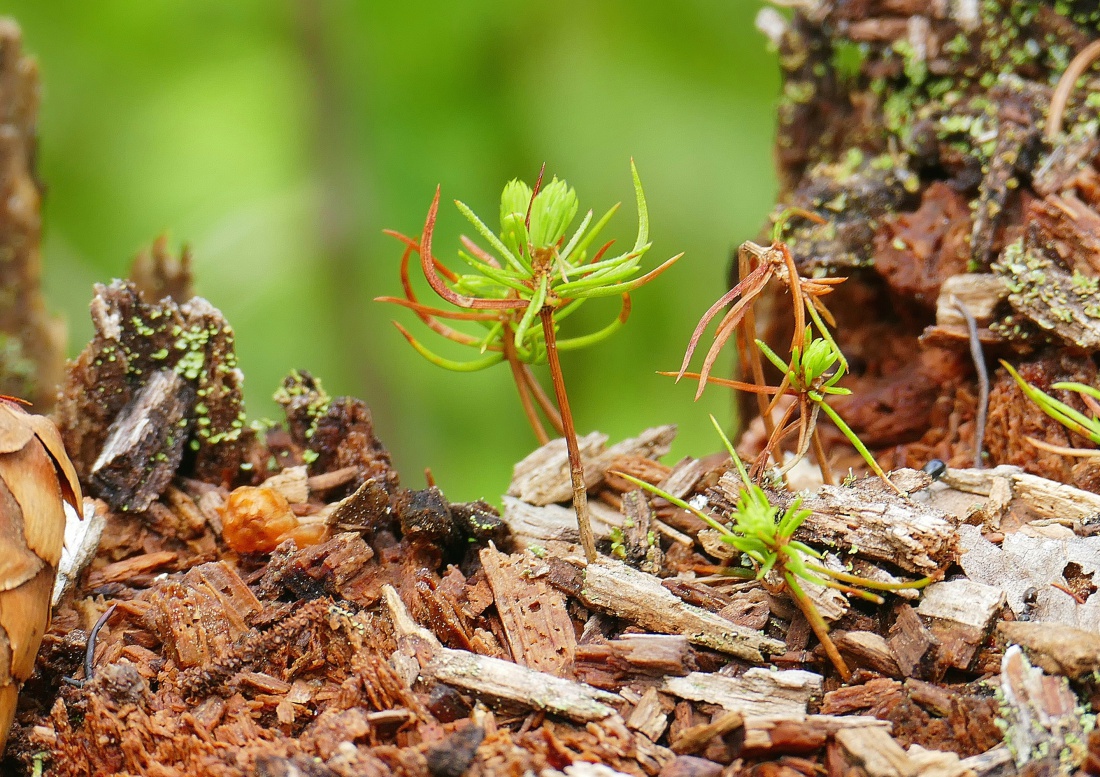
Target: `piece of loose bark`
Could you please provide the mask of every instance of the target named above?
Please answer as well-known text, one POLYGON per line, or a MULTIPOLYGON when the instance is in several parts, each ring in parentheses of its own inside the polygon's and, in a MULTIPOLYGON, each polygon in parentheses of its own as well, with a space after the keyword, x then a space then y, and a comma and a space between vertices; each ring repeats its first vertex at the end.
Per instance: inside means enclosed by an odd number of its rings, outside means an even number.
POLYGON ((889 677, 901 677, 902 673, 894 653, 886 639, 874 632, 862 631, 850 631, 837 634, 834 639, 837 648, 853 665, 866 667, 889 677))
POLYGON ((660 570, 663 557, 660 545, 656 538, 655 523, 655 516, 644 491, 636 489, 623 494, 621 511, 623 515, 623 546, 626 562, 650 574, 657 574, 660 570))
MULTIPOLYGON (((539 506, 569 501, 572 493, 567 452, 564 439, 558 438, 539 448, 515 465, 508 494, 530 504, 539 506)), ((645 430, 638 438, 631 438, 605 449, 608 436, 597 431, 578 439, 584 470, 585 484, 591 489, 601 482, 610 463, 615 457, 637 455, 656 459, 667 453, 676 432, 676 426, 668 425, 645 430)))
POLYGON ((794 754, 815 752, 824 746, 829 739, 842 730, 874 728, 889 732, 891 723, 866 716, 798 715, 790 716, 745 717, 745 738, 743 756, 762 756, 774 753, 794 754))
POLYGON ((914 608, 905 603, 898 606, 898 615, 889 632, 888 643, 903 675, 907 677, 923 676, 930 667, 934 656, 934 648, 938 646, 938 642, 919 617, 914 608))
POLYGON ((440 648, 432 660, 421 670, 424 675, 483 697, 518 703, 530 709, 546 712, 581 722, 600 720, 616 713, 611 705, 619 700, 618 696, 594 688, 530 669, 508 661, 458 650, 440 648))
POLYGON ((942 670, 948 667, 967 669, 987 635, 994 617, 1005 603, 1005 594, 1003 589, 964 579, 933 584, 925 590, 916 612, 927 620, 931 632, 939 644, 937 651, 937 663, 942 670))
POLYGON ((1100 521, 1100 495, 1059 482, 1024 472, 1018 467, 1010 465, 1002 465, 988 470, 966 469, 949 469, 941 479, 943 483, 959 491, 989 496, 999 478, 1007 478, 1012 486, 1012 498, 1022 500, 1039 518, 1051 518, 1066 519, 1086 524, 1100 521))
POLYGON ((805 714, 809 700, 821 694, 823 686, 823 676, 802 670, 769 670, 754 666, 739 677, 730 677, 722 674, 693 672, 685 677, 666 678, 661 690, 681 698, 717 704, 729 710, 737 710, 754 717, 805 714))
POLYGON ((1029 537, 1020 532, 1006 534, 1000 547, 986 540, 978 527, 960 526, 959 533, 965 551, 959 563, 970 579, 1001 588, 1005 591, 1008 605, 1017 616, 1025 615, 1035 621, 1055 622, 1093 632, 1100 631, 1100 594, 1093 592, 1078 601, 1070 588, 1071 569, 1086 579, 1095 577, 1100 570, 1100 537, 1073 537, 1066 539, 1049 539, 1029 537))
POLYGON ((1029 622, 1004 622, 998 623, 997 632, 1007 643, 1020 645, 1026 650, 1030 659, 1047 673, 1062 675, 1076 680, 1100 669, 1100 634, 1058 624, 1029 622))
POLYGON ((727 711, 717 716, 712 722, 691 727, 681 732, 670 745, 673 752, 681 755, 694 753, 703 749, 714 739, 724 737, 731 732, 744 727, 744 717, 740 711, 727 711))
POLYGON ((689 641, 751 661, 763 661, 765 655, 781 653, 786 649, 784 644, 761 633, 738 625, 706 610, 686 604, 665 588, 658 579, 620 563, 600 561, 586 567, 582 572, 581 600, 588 606, 624 619, 656 632, 670 634, 683 634, 689 641))
POLYGON ((532 558, 527 554, 504 555, 491 544, 480 551, 480 560, 493 593, 497 610, 506 635, 513 658, 521 665, 560 677, 572 678, 576 646, 576 640, 572 622, 567 612, 565 598, 560 592, 532 574, 533 567, 532 558))
POLYGON ((195 389, 174 371, 165 369, 154 373, 112 423, 108 436, 90 472, 90 484, 94 492, 118 511, 139 512, 146 510, 161 494, 171 481, 182 458, 191 425, 190 413, 196 398, 195 389))

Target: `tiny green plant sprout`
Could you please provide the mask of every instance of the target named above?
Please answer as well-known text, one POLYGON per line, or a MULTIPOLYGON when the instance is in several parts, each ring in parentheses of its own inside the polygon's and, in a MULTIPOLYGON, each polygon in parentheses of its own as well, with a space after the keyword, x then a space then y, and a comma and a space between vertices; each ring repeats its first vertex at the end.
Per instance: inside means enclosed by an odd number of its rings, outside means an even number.
POLYGON ((801 499, 797 496, 783 511, 772 505, 765 491, 751 480, 742 461, 712 415, 712 421, 740 474, 742 486, 728 525, 687 502, 635 477, 617 473, 632 483, 692 513, 718 532, 723 540, 741 552, 751 565, 749 569, 725 568, 732 575, 747 573, 759 580, 774 593, 787 591, 806 618, 830 660, 844 680, 850 679, 850 671, 829 635, 826 622, 803 588, 800 580, 835 589, 877 604, 884 603, 882 597, 865 589, 888 591, 923 587, 932 581, 928 578, 912 582, 889 584, 870 580, 829 568, 817 562, 823 558, 818 551, 792 537, 811 512, 801 507, 801 499))
MULTIPOLYGON (((1091 418, 1027 382, 1012 366, 1002 359, 1001 363, 1014 379, 1026 396, 1039 407, 1042 411, 1072 432, 1100 446, 1100 389, 1076 382, 1059 382, 1052 384, 1052 388, 1076 392, 1091 413, 1091 418)), ((1028 436, 1028 441, 1037 448, 1062 455, 1081 457, 1100 457, 1100 450, 1068 447, 1052 445, 1028 436)))
MULTIPOLYGON (((700 397, 708 382, 743 388, 748 385, 714 378, 710 374, 719 353, 729 339, 735 335, 741 365, 748 365, 758 399, 760 412, 768 439, 772 438, 776 431, 773 415, 780 396, 787 393, 786 369, 784 381, 777 390, 766 386, 760 349, 752 347, 756 341, 755 303, 773 278, 785 285, 791 297, 794 329, 791 345, 792 352, 800 346, 801 334, 807 325, 807 313, 823 339, 833 342, 826 324, 835 326, 835 321, 822 300, 843 278, 814 279, 801 277, 788 247, 780 238, 790 218, 796 216, 821 221, 818 215, 793 207, 781 214, 774 227, 772 245, 764 246, 748 241, 741 245, 738 252, 740 281, 709 308, 699 321, 689 341, 679 372, 660 374, 675 376, 677 381, 686 376, 698 381, 696 400, 700 397), (707 326, 725 306, 731 306, 719 323, 699 373, 686 372, 691 358, 707 326), (767 393, 775 395, 769 403, 767 393)), ((826 464, 822 464, 824 482, 834 482, 826 464)), ((846 369, 842 354, 839 362, 846 369)))
MULTIPOLYGON (((828 396, 849 395, 851 391, 836 384, 846 375, 847 365, 834 341, 830 339, 812 337, 811 328, 806 326, 802 344, 793 348, 790 361, 786 363, 761 340, 756 340, 756 346, 775 367, 784 372, 783 386, 777 389, 797 398, 797 403, 790 406, 768 441, 762 460, 774 450, 783 437, 797 428, 799 433, 798 449, 795 457, 779 471, 783 474, 805 455, 812 440, 825 482, 836 482, 829 469, 817 427, 818 412, 823 411, 852 444, 872 470, 899 495, 905 495, 889 478, 857 435, 828 403, 828 396), (799 411, 799 419, 788 425, 788 421, 796 406, 799 411)), ((753 391, 760 390, 754 387, 745 387, 753 391)))
POLYGON ((589 562, 597 558, 589 520, 582 464, 560 364, 558 352, 590 346, 607 338, 625 323, 631 310, 630 292, 656 278, 682 256, 678 254, 647 273, 638 276, 642 258, 650 248, 646 200, 633 160, 631 166, 638 212, 638 231, 633 247, 609 258, 610 241, 591 252, 596 239, 618 208, 618 204, 593 223, 593 211, 588 212, 574 231, 568 232, 579 211, 575 189, 556 177, 543 187, 541 171, 534 187, 515 179, 503 188, 500 210, 500 232, 495 232, 466 205, 456 200, 456 206, 489 247, 488 251, 464 236, 459 257, 471 271, 459 275, 432 255, 432 241, 441 193, 437 188, 419 241, 391 231, 405 246, 400 272, 404 296, 378 298, 411 309, 428 328, 450 341, 476 349, 479 355, 470 361, 455 361, 433 353, 401 325, 394 323, 412 346, 432 363, 456 371, 473 371, 508 362, 525 413, 541 445, 550 439, 535 409, 536 404, 567 445, 574 502, 582 544, 589 562), (617 296, 621 300, 619 313, 610 323, 592 332, 560 340, 557 333, 562 321, 590 299, 617 296), (421 268, 430 287, 450 308, 428 306, 417 300, 408 272, 410 256, 419 254, 421 268), (557 404, 551 401, 531 371, 530 365, 548 364, 557 404), (469 322, 481 327, 477 334, 458 329, 443 321, 469 322))

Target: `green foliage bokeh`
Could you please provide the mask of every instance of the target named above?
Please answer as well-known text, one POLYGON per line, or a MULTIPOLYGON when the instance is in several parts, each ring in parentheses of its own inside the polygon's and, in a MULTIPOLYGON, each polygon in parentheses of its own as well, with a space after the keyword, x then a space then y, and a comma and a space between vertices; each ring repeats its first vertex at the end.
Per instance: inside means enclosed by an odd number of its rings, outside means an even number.
MULTIPOLYGON (((672 459, 714 449, 708 411, 729 419, 729 396, 713 389, 693 404, 693 388, 653 374, 678 366, 694 321, 725 289, 729 253, 740 241, 757 236, 776 193, 771 151, 778 80, 776 60, 753 25, 758 0, 616 0, 509 3, 494 1, 397 3, 306 0, 96 0, 0 0, 0 12, 16 17, 43 76, 38 172, 45 183, 44 280, 50 307, 68 317, 73 354, 90 336, 87 308, 92 283, 124 275, 134 254, 163 232, 193 248, 198 292, 222 309, 236 330, 251 417, 277 416, 270 396, 288 370, 303 367, 322 377, 329 392, 365 398, 408 486, 420 486, 427 466, 451 499, 498 498, 516 461, 534 446, 505 367, 470 375, 446 373, 417 356, 388 322, 393 317, 416 329, 412 314, 370 301, 379 294, 398 294, 399 243, 381 234, 386 227, 418 235, 436 184, 444 189, 435 255, 451 262, 464 221, 451 204, 458 197, 482 214, 495 212, 503 183, 517 175, 532 183, 541 163, 576 187, 583 207, 601 212, 618 200, 624 205, 607 233, 628 245, 636 226, 628 160, 636 159, 649 202, 654 263, 682 249, 687 257, 658 281, 636 293, 633 318, 622 332, 591 350, 567 355, 564 367, 580 434, 599 428, 616 440, 658 423, 679 423, 681 431, 672 459)), ((617 302, 591 306, 594 321, 613 317, 617 302)))

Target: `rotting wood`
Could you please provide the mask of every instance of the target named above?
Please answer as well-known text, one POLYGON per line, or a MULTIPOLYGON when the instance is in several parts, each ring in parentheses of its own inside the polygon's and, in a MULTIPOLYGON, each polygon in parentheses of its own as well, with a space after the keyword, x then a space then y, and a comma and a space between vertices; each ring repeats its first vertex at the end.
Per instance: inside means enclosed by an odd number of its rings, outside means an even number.
POLYGON ((927 750, 917 745, 912 745, 907 752, 885 729, 863 728, 843 730, 837 733, 836 739, 854 765, 859 767, 870 777, 967 777, 973 774, 961 762, 957 754, 927 750))
POLYGON ((998 587, 1005 591, 1008 605, 1017 616, 1026 615, 1033 620, 1054 622, 1091 631, 1100 631, 1100 594, 1093 591, 1079 601, 1065 592, 1070 582, 1066 576, 1074 566, 1081 576, 1094 578, 1100 570, 1100 537, 1071 537, 1067 539, 1054 539, 1029 537, 1020 532, 1006 534, 999 547, 985 539, 977 527, 959 526, 959 534, 965 551, 959 563, 970 579, 998 587))
POLYGON ((625 560, 630 564, 649 574, 655 574, 660 571, 663 554, 653 528, 655 519, 654 513, 643 491, 636 489, 623 494, 621 510, 623 514, 623 545, 625 560))
POLYGON ((601 561, 587 566, 581 573, 583 581, 580 596, 587 605, 660 633, 684 635, 689 641, 752 661, 762 661, 765 655, 783 653, 784 644, 761 633, 733 623, 713 613, 684 603, 662 585, 660 580, 621 563, 601 561))
POLYGON ((479 553, 513 657, 521 665, 560 677, 571 678, 573 674, 573 664, 577 647, 573 625, 567 613, 565 599, 560 592, 532 575, 531 557, 519 554, 508 556, 499 552, 492 544, 479 553))
POLYGON ((615 639, 600 643, 580 645, 576 650, 577 660, 589 663, 601 662, 625 673, 658 676, 670 675, 681 676, 691 671, 691 652, 687 638, 678 635, 642 634, 626 633, 615 639))
POLYGON ((54 607, 58 605, 68 592, 72 590, 81 576, 96 556, 102 533, 106 524, 108 508, 105 502, 96 499, 86 498, 83 505, 83 520, 79 519, 75 510, 66 509, 65 538, 51 600, 54 607))
POLYGON ((902 604, 898 607, 896 620, 890 629, 887 642, 903 676, 910 677, 923 674, 934 653, 934 648, 938 646, 938 642, 919 617, 915 609, 907 604, 902 604))
POLYGON ((423 667, 422 674, 479 696, 521 704, 527 708, 546 712, 581 722, 600 720, 616 713, 613 704, 620 699, 616 695, 521 666, 512 662, 459 650, 440 648, 429 664, 423 667))
POLYGON ((175 370, 163 369, 154 373, 112 424, 105 443, 91 469, 91 483, 96 492, 116 510, 135 512, 146 510, 168 485, 182 458, 190 426, 188 416, 196 398, 195 391, 175 370))
POLYGON ((933 584, 926 588, 916 613, 928 620, 929 630, 938 642, 936 663, 940 666, 940 674, 947 667, 967 669, 987 635, 993 619, 1005 603, 1005 593, 1002 589, 965 579, 933 584))
MULTIPOLYGON (((533 505, 540 506, 569 501, 572 493, 565 441, 559 438, 551 441, 530 454, 515 466, 507 494, 533 505)), ((620 456, 643 456, 649 458, 657 458, 666 454, 676 433, 676 426, 666 425, 645 430, 640 436, 623 441, 605 449, 608 436, 597 431, 578 439, 584 465, 584 478, 586 486, 591 489, 601 482, 611 461, 620 456)))
POLYGON ((821 675, 802 670, 771 670, 753 667, 739 677, 729 677, 721 674, 693 672, 685 677, 666 678, 661 690, 681 698, 717 704, 728 710, 742 711, 746 716, 762 717, 804 714, 812 697, 820 696, 823 688, 823 679, 821 675))
POLYGON ((895 655, 886 639, 877 633, 865 631, 849 631, 834 635, 833 639, 837 648, 853 665, 866 667, 889 677, 901 677, 902 673, 895 655))
POLYGON ((1004 699, 1002 714, 1007 724, 1005 735, 1006 742, 1011 742, 1017 766, 1048 758, 1055 763, 1079 764, 1085 757, 1085 734, 1077 699, 1065 678, 1047 675, 1039 668, 1030 665, 1019 646, 1012 646, 1003 654, 1000 687, 1004 699))
POLYGON ((944 484, 959 491, 986 496, 990 495, 999 478, 1006 478, 1011 482, 1013 498, 1021 500, 1040 518, 1058 518, 1087 524, 1100 522, 1100 495, 1046 478, 1024 472, 1018 467, 1010 465, 1001 465, 987 470, 963 469, 949 469, 941 479, 944 484))
MULTIPOLYGON (((794 536, 800 541, 840 549, 853 550, 862 557, 893 564, 908 572, 929 574, 950 564, 958 555, 958 542, 953 524, 944 512, 911 500, 906 500, 879 487, 877 479, 860 481, 854 487, 822 486, 818 492, 804 497, 801 506, 811 512, 794 536)), ((716 487, 725 500, 734 504, 742 484, 735 473, 726 472, 716 487)), ((790 501, 794 496, 776 496, 781 501, 790 501)))

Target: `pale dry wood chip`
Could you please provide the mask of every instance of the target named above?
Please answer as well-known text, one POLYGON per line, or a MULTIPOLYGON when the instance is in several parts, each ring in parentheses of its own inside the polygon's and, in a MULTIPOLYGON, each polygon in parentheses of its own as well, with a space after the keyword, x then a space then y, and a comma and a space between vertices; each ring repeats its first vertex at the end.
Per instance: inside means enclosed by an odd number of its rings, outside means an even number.
POLYGON ((583 581, 580 597, 588 606, 630 621, 654 632, 683 635, 690 641, 751 661, 761 662, 765 655, 785 652, 785 644, 756 631, 736 624, 714 613, 685 603, 662 585, 659 579, 620 563, 602 560, 586 567, 582 572, 583 581))
POLYGON ((922 616, 957 622, 983 631, 988 628, 993 618, 1005 602, 1005 592, 1001 588, 965 579, 961 579, 931 584, 925 589, 917 611, 922 616))
MULTIPOLYGON (((515 465, 512 480, 507 493, 527 503, 540 506, 569 501, 572 495, 568 456, 564 439, 558 437, 536 450, 515 465)), ((623 441, 605 449, 608 436, 596 431, 578 439, 584 470, 585 484, 592 489, 601 482, 611 461, 619 456, 641 456, 655 459, 666 454, 676 433, 674 424, 645 430, 640 436, 623 441)))
POLYGON ((741 712, 745 715, 759 717, 804 714, 810 699, 822 695, 823 679, 821 675, 802 670, 770 670, 754 666, 739 677, 729 677, 721 674, 694 672, 684 677, 666 678, 661 690, 681 698, 717 704, 728 710, 741 712))
POLYGON ((263 482, 262 486, 275 490, 284 496, 289 503, 294 504, 306 503, 309 498, 309 489, 307 467, 301 464, 300 466, 289 467, 268 478, 263 482))
POLYGON ((601 720, 615 714, 615 709, 610 705, 620 700, 616 695, 521 666, 512 662, 459 650, 440 648, 433 659, 423 668, 422 674, 477 695, 521 704, 531 709, 543 711, 581 722, 601 720))

